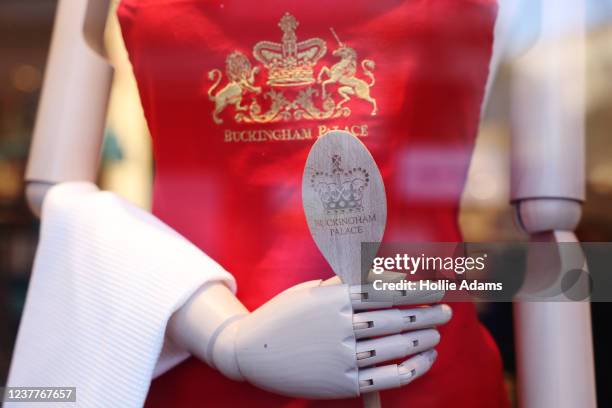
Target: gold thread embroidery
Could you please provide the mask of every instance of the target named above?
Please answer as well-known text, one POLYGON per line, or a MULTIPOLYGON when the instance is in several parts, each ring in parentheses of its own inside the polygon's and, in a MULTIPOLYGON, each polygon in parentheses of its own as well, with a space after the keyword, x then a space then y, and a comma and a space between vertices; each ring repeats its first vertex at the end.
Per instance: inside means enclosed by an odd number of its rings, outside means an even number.
POLYGON ((215 123, 220 124, 224 122, 218 115, 229 105, 234 105, 237 111, 247 110, 247 108, 241 104, 244 91, 247 90, 256 93, 261 93, 261 87, 254 87, 254 77, 259 71, 259 67, 251 68, 250 62, 246 56, 238 51, 234 51, 226 58, 226 75, 230 81, 223 88, 213 95, 214 89, 219 86, 223 75, 219 69, 214 69, 208 72, 208 78, 214 82, 208 91, 209 99, 215 103, 215 107, 212 115, 215 123))
POLYGON ((253 48, 253 55, 255 59, 262 63, 268 71, 268 85, 278 87, 307 85, 314 83, 313 71, 317 61, 325 55, 327 51, 325 41, 319 38, 312 38, 298 43, 295 31, 299 24, 293 16, 287 13, 281 19, 278 25, 283 32, 282 43, 276 43, 269 41, 259 41, 253 48))
POLYGON ((377 115, 377 101, 370 95, 370 90, 375 84, 374 70, 375 62, 369 59, 362 60, 360 65, 369 82, 357 77, 357 52, 341 42, 333 29, 331 31, 339 46, 331 54, 341 60, 330 67, 324 65, 319 71, 315 81, 314 70, 318 62, 327 52, 326 42, 319 38, 313 38, 298 42, 295 31, 300 23, 291 15, 286 13, 278 24, 283 33, 282 42, 260 41, 253 48, 253 57, 262 64, 267 73, 266 85, 270 88, 262 95, 262 87, 254 85, 256 76, 260 71, 259 65, 252 68, 248 57, 238 51, 233 52, 226 58, 226 75, 228 82, 222 89, 214 93, 223 79, 223 73, 218 69, 213 69, 208 72, 208 79, 214 83, 208 90, 209 99, 215 104, 212 116, 215 123, 222 124, 221 113, 230 105, 235 106, 234 120, 239 123, 269 123, 296 120, 322 120, 351 116, 351 109, 346 105, 353 96, 372 105, 371 115, 377 115), (291 87, 302 87, 292 99, 286 96, 285 90, 291 87), (252 99, 248 107, 242 104, 243 98, 248 93, 252 99), (261 99, 270 101, 268 109, 264 112, 261 99), (332 85, 337 85, 336 94, 328 92, 332 85))

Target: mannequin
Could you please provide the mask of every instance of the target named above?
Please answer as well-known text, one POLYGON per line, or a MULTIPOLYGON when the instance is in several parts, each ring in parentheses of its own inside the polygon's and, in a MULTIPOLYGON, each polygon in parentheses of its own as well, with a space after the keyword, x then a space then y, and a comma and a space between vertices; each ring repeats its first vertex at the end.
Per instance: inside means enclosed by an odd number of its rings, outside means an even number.
MULTIPOLYGON (((380 333, 397 339, 396 333, 415 329, 402 337, 406 344, 418 341, 420 353, 401 364, 365 368, 357 367, 355 356, 342 350, 338 339, 351 335, 356 343, 361 336, 353 329, 353 320, 365 315, 340 312, 348 310, 362 311, 365 305, 356 298, 357 288, 314 281, 283 292, 268 302, 259 313, 250 313, 223 284, 213 283, 203 287, 170 319, 168 336, 230 379, 249 381, 265 389, 284 395, 312 398, 336 398, 356 396, 363 392, 396 387, 406 384, 426 372, 436 357, 431 349, 440 340, 437 331, 426 328, 445 323, 451 316, 447 306, 435 306, 424 309, 424 317, 417 327, 401 327, 380 333), (322 367, 313 378, 303 378, 298 371, 289 381, 271 376, 263 384, 256 378, 245 378, 239 365, 258 362, 247 362, 232 345, 249 343, 249 328, 273 320, 282 322, 282 331, 267 333, 272 338, 282 338, 289 342, 303 342, 303 349, 312 344, 324 362, 340 356, 343 364, 337 367, 322 367), (303 313, 313 313, 321 317, 307 332, 313 333, 312 339, 286 337, 292 332, 303 313), (317 350, 314 340, 332 327, 341 328, 335 340, 317 350), (302 384, 332 384, 332 388, 310 387, 302 384), (298 308, 287 308, 287 299, 298 308)), ((83 180, 94 181, 113 70, 103 58, 102 33, 109 2, 93 1, 76 3, 63 0, 59 5, 53 42, 27 173, 27 196, 33 211, 38 213, 47 191, 54 184, 66 181, 83 180), (60 112, 55 101, 60 99, 65 102, 60 112), (82 103, 83 90, 87 90, 87 104, 82 103), (65 120, 69 116, 80 120, 65 120)), ((513 141, 513 200, 522 225, 528 233, 539 236, 544 233, 554 240, 562 232, 572 232, 580 217, 580 203, 583 199, 582 150, 583 138, 580 132, 560 132, 542 127, 542 122, 518 123, 517 137, 513 141), (535 155, 524 155, 525 149, 533 150, 533 132, 546 139, 535 155), (545 147, 552 143, 568 147, 553 158, 545 147), (550 180, 569 180, 559 174, 574 175, 574 179, 557 183, 550 180), (535 162, 525 163, 525 157, 536 157, 535 162)), ((534 328, 557 320, 549 318, 560 313, 570 313, 580 322, 589 322, 588 304, 521 304, 517 306, 518 316, 519 367, 522 405, 530 407, 559 406, 576 406, 571 396, 560 401, 556 395, 560 383, 566 389, 579 378, 587 395, 581 406, 595 406, 592 373, 592 352, 589 339, 576 340, 577 332, 561 325, 548 328, 549 338, 534 328), (554 360, 553 351, 573 350, 563 354, 563 359, 572 358, 572 367, 585 375, 568 374, 557 383, 543 381, 554 360), (525 384, 540 384, 536 391, 525 384), (555 348, 548 347, 553 343, 562 346, 555 348)), ((531 43, 518 45, 519 50, 537 46, 538 33, 555 32, 557 1, 545 0, 541 2, 501 2, 500 16, 496 26, 496 40, 492 62, 492 71, 508 52, 517 52, 510 34, 520 7, 542 7, 541 25, 536 28, 531 43)), ((402 344, 383 340, 373 342, 372 353, 401 358, 416 352, 402 344)), ((400 320, 407 312, 388 308, 371 319, 400 320)), ((418 302, 400 297, 390 307, 418 302)), ((287 367, 279 366, 269 371, 287 373, 287 367)), ((560 120, 552 105, 549 119, 560 120)), ((543 94, 540 106, 552 96, 543 94)), ((516 92, 534 92, 533 86, 516 92)))

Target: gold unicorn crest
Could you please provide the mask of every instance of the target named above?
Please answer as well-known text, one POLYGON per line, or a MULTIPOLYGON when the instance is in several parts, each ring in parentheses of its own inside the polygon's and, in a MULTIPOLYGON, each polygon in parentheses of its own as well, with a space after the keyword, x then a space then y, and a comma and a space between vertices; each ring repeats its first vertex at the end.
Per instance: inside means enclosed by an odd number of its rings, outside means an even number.
POLYGON ((357 77, 358 60, 356 51, 341 42, 333 29, 330 29, 339 46, 331 54, 341 60, 329 67, 322 66, 315 78, 314 72, 318 63, 327 53, 327 44, 322 38, 313 38, 299 42, 295 32, 300 23, 287 12, 280 20, 278 25, 283 33, 281 43, 269 41, 259 41, 253 48, 253 58, 263 65, 252 67, 248 57, 239 51, 233 51, 226 59, 225 73, 227 84, 217 91, 223 79, 223 73, 218 68, 208 72, 208 79, 213 82, 208 91, 209 99, 214 102, 213 119, 218 125, 223 123, 221 116, 228 107, 233 106, 234 110, 233 119, 239 123, 267 123, 296 120, 321 120, 351 116, 351 109, 346 105, 353 96, 371 105, 371 116, 377 113, 377 102, 369 93, 375 82, 374 72, 375 62, 366 58, 359 64, 368 81, 357 77), (250 97, 251 101, 248 106, 243 104, 243 100, 250 97), (259 75, 263 66, 266 75, 259 75), (257 79, 263 84, 256 86, 257 79), (330 89, 336 84, 335 92, 330 89))

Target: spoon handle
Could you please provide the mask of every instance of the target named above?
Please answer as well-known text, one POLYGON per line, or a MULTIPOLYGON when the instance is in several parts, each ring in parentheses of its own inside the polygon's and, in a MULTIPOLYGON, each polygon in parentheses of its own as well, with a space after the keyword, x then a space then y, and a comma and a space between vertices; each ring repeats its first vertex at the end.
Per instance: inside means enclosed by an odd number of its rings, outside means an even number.
POLYGON ((362 395, 363 404, 364 408, 381 408, 381 403, 380 392, 377 391, 368 393, 362 395))

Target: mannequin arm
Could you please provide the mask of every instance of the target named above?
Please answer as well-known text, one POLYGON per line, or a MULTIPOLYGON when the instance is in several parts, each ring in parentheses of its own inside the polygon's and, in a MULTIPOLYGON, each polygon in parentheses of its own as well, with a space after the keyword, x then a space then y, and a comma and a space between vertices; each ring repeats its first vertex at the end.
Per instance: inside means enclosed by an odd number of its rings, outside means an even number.
MULTIPOLYGON (((538 10, 540 15, 540 34, 538 40, 513 63, 511 99, 512 147, 511 156, 512 169, 511 198, 516 210, 518 223, 530 236, 531 241, 546 242, 577 242, 574 231, 581 217, 581 204, 584 199, 584 89, 585 5, 583 1, 565 0, 542 0, 538 10)), ((521 407, 596 407, 590 316, 589 302, 569 302, 552 298, 550 302, 522 302, 514 304, 516 337, 519 399, 521 407)), ((526 274, 537 274, 545 271, 528 270, 526 274)), ((584 259, 573 259, 579 265, 584 265, 584 259)))
POLYGON ((168 331, 177 343, 233 380, 246 381, 266 390, 288 396, 310 398, 347 398, 374 391, 403 386, 427 372, 437 356, 432 348, 439 342, 439 333, 431 327, 448 322, 451 316, 451 309, 445 305, 407 309, 368 310, 375 307, 430 303, 441 300, 443 293, 434 291, 389 293, 389 304, 371 304, 361 301, 362 285, 342 285, 311 281, 286 290, 249 315, 246 310, 223 284, 213 283, 206 285, 188 301, 188 305, 174 314, 169 321, 168 331), (407 356, 412 356, 400 364, 383 365, 390 360, 403 359, 407 356))
POLYGON ((110 0, 95 0, 83 1, 61 0, 58 4, 42 94, 38 109, 26 175, 26 193, 29 204, 35 214, 40 214, 41 204, 50 186, 56 183, 67 181, 95 181, 106 118, 107 105, 114 71, 104 56, 104 31, 110 0))

